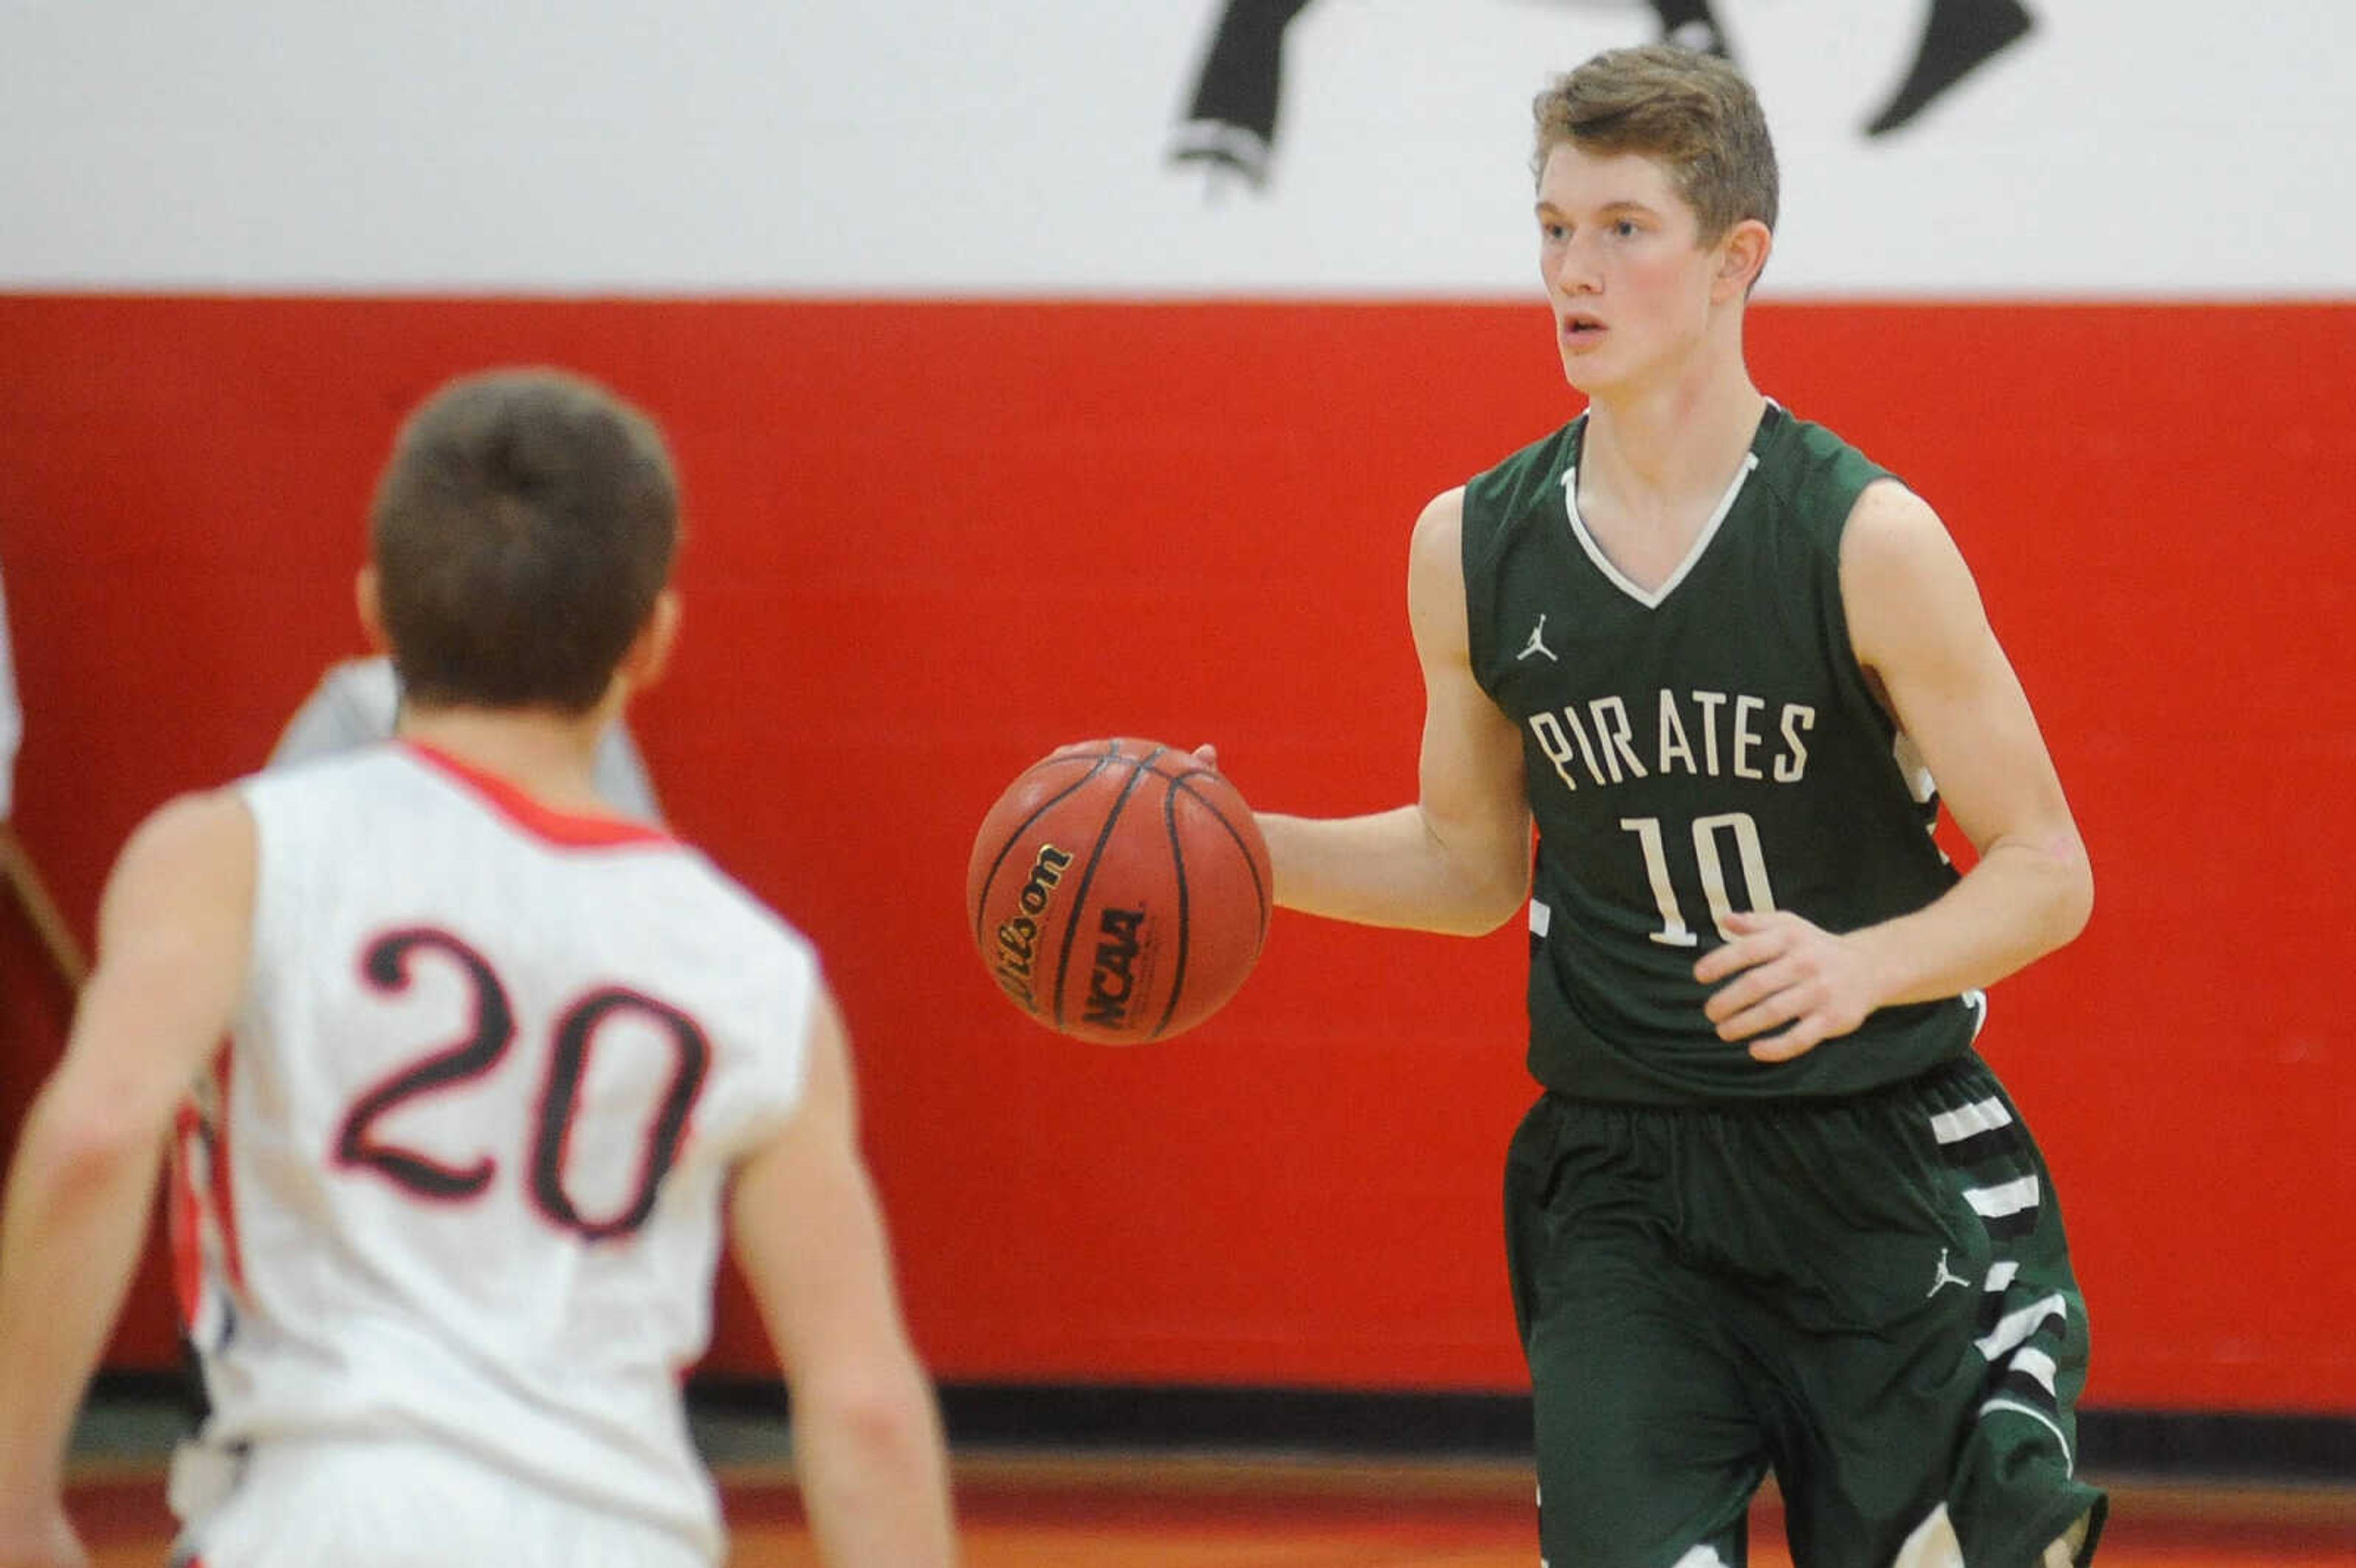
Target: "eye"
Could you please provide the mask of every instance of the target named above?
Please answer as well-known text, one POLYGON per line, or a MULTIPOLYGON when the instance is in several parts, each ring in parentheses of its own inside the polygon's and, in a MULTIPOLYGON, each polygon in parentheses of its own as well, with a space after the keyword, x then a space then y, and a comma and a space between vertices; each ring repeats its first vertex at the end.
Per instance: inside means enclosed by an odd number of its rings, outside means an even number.
POLYGON ((1568 226, 1558 222, 1541 222, 1541 237, 1549 243, 1559 243, 1566 240, 1569 232, 1568 226))
POLYGON ((1615 221, 1612 227, 1612 231, 1616 238, 1628 239, 1635 237, 1640 231, 1638 224, 1633 219, 1623 218, 1615 221))

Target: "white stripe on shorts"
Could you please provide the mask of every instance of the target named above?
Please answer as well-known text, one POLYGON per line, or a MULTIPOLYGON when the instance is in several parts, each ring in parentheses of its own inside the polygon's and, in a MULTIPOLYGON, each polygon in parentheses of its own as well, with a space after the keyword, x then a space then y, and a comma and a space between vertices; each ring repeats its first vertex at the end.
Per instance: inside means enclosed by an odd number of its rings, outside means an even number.
POLYGON ((2027 1375, 2042 1386, 2049 1394, 2058 1394, 2056 1384, 2058 1366, 2050 1354, 2033 1346, 2024 1346, 2012 1356, 2009 1364, 2010 1369, 2027 1375))
POLYGON ((1997 1186, 1967 1189, 1963 1194, 1975 1211, 1984 1218, 2002 1218, 2036 1207, 2040 1200, 2039 1179, 2032 1174, 1997 1186))
POLYGON ((2051 1317, 2067 1317, 2066 1299, 2061 1293, 2054 1293, 2003 1317, 1989 1334, 1975 1342, 1986 1360, 1992 1363, 2023 1344, 2051 1317))
POLYGON ((2010 1125, 2012 1120, 2009 1112, 2000 1100, 1994 1097, 1931 1117, 1931 1125, 1938 1143, 1950 1146, 1969 1137, 2010 1125))

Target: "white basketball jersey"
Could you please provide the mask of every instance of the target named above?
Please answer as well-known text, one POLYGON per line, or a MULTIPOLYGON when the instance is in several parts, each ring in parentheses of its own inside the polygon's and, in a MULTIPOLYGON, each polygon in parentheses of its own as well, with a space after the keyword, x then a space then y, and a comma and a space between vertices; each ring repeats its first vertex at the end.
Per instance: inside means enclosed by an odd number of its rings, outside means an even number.
POLYGON ((686 1431, 678 1380, 704 1349, 731 1166, 791 1114, 799 1095, 818 967, 808 943, 694 851, 648 827, 551 814, 501 783, 423 747, 391 743, 242 782, 260 842, 252 966, 208 1115, 185 1118, 174 1227, 184 1302, 213 1404, 207 1445, 348 1436, 420 1437, 552 1488, 679 1531, 716 1559, 722 1541, 715 1499, 686 1431))

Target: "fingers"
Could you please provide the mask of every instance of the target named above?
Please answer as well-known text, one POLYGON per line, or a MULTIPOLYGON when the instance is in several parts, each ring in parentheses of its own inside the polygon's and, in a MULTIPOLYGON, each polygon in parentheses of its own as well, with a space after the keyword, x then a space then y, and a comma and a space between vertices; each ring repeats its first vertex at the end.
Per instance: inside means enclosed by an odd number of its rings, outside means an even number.
POLYGON ((1719 1022, 1716 1031, 1719 1039, 1732 1044, 1749 1040, 1748 1054, 1761 1062, 1781 1062, 1797 1058, 1828 1039, 1847 1031, 1826 1010, 1806 999, 1806 993, 1795 988, 1784 990, 1719 1022))
POLYGON ((1826 1003, 1825 989, 1800 964, 1779 962, 1754 968, 1711 996, 1704 1008, 1719 1039, 1732 1043, 1804 1020, 1826 1003))
POLYGON ((1693 968, 1697 982, 1716 987, 1705 1001, 1704 1011, 1719 1039, 1732 1044, 1750 1040, 1749 1054, 1762 1062, 1787 1061, 1854 1028, 1863 1012, 1845 1006, 1839 944, 1806 922, 1785 913, 1729 915, 1722 927, 1730 939, 1698 960, 1693 968))
POLYGON ((1748 1053, 1753 1060, 1769 1063, 1794 1060, 1812 1050, 1829 1036, 1822 1022, 1812 1019, 1801 1025, 1763 1040, 1754 1041, 1748 1049, 1748 1053))
POLYGON ((1217 770, 1218 757, 1215 746, 1210 743, 1204 743, 1194 749, 1192 755, 1198 763, 1214 771, 1217 770))
POLYGON ((1703 985, 1714 985, 1786 951, 1792 941, 1791 922, 1779 923, 1776 916, 1737 912, 1723 917, 1721 931, 1732 933, 1731 940, 1706 954, 1694 966, 1695 978, 1703 985))

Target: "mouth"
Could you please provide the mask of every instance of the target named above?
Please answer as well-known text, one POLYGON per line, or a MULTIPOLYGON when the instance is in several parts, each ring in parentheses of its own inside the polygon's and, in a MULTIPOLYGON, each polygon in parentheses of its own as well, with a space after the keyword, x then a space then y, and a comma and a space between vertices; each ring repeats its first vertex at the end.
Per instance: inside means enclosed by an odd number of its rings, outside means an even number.
POLYGON ((1607 329, 1600 318, 1585 314, 1572 314, 1559 318, 1559 335, 1567 342, 1575 343, 1591 342, 1602 336, 1607 329))

